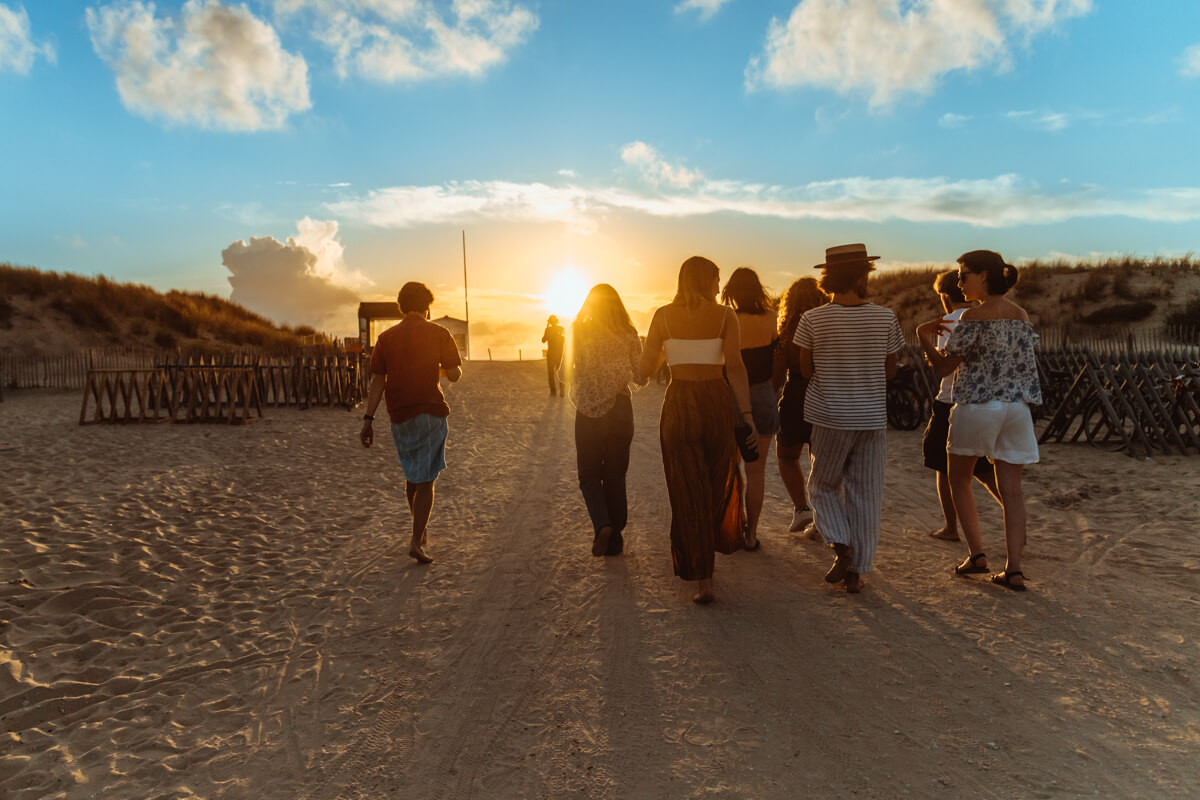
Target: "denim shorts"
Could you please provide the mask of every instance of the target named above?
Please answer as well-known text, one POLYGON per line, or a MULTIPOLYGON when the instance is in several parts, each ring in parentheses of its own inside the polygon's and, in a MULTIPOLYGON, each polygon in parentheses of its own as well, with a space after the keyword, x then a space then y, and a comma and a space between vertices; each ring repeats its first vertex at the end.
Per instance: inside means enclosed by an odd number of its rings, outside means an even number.
POLYGON ((413 483, 425 483, 434 481, 446 466, 445 449, 448 431, 447 418, 428 414, 420 414, 401 423, 393 423, 390 427, 406 481, 413 483))
POLYGON ((994 461, 1001 461, 1011 464, 1032 464, 1039 460, 1037 439, 1028 405, 1022 402, 989 401, 982 403, 955 404, 949 418, 948 453, 958 455, 987 456, 994 461))
POLYGON ((780 418, 777 403, 777 396, 773 384, 769 381, 749 385, 749 391, 752 417, 759 436, 772 436, 780 431, 780 418))

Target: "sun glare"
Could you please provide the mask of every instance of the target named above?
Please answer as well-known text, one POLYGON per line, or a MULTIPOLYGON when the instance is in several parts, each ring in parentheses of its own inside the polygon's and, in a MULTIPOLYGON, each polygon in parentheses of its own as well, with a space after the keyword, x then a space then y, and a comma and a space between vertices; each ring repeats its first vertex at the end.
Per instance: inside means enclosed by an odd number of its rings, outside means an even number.
POLYGON ((543 305, 546 310, 568 320, 577 314, 585 299, 590 288, 584 278, 573 269, 568 267, 561 270, 552 277, 543 295, 543 305))

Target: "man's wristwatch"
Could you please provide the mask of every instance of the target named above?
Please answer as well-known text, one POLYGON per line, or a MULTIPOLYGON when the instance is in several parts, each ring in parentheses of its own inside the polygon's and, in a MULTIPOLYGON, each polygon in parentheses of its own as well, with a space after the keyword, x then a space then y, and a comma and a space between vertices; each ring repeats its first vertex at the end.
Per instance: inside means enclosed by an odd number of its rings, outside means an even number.
POLYGON ((362 418, 365 421, 373 421, 374 417, 373 416, 368 414, 364 414, 362 418))

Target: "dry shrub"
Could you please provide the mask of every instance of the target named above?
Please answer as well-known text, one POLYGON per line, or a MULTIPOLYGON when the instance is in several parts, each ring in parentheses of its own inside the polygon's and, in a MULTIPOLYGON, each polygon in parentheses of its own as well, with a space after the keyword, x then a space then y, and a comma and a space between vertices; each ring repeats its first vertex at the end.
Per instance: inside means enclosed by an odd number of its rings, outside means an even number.
POLYGON ((1131 266, 1127 263, 1123 263, 1116 268, 1113 274, 1112 281, 1112 293, 1116 296, 1128 300, 1132 300, 1137 297, 1132 288, 1131 281, 1131 266))
POLYGON ((1084 299, 1091 302, 1097 302, 1105 298, 1107 295, 1109 283, 1109 279, 1107 275, 1098 271, 1091 271, 1084 281, 1080 291, 1080 296, 1084 299))
MULTIPOLYGON (((153 336, 156 346, 177 348, 182 340, 205 339, 207 345, 230 347, 250 346, 259 348, 292 349, 303 344, 303 334, 273 323, 266 318, 221 298, 201 293, 173 291, 164 294, 144 285, 119 283, 102 276, 92 278, 19 267, 0 263, 0 297, 19 295, 45 300, 47 306, 59 310, 81 329, 111 335, 120 334, 119 320, 128 322, 129 335, 138 338, 153 336)), ((4 309, 0 306, 0 325, 5 324, 4 309)))
POLYGON ((1200 295, 1193 294, 1182 308, 1170 312, 1165 316, 1164 325, 1169 328, 1181 328, 1191 330, 1200 330, 1200 295))
POLYGON ((1082 317, 1081 322, 1091 325, 1097 325, 1138 322, 1147 318, 1156 310, 1156 304, 1148 300, 1139 300, 1134 302, 1107 306, 1082 317))
POLYGON ((65 314, 75 326, 84 330, 108 333, 114 331, 117 326, 113 319, 95 297, 73 290, 69 295, 62 297, 57 297, 50 302, 50 307, 55 309, 65 314))

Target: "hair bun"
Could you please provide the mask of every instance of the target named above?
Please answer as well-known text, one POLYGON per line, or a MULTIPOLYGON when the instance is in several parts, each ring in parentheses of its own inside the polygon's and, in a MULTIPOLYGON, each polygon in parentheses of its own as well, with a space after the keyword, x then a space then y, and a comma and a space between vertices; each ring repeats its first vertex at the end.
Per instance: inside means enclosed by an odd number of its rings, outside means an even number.
POLYGON ((1004 265, 1004 274, 1007 284, 1010 288, 1015 285, 1018 279, 1018 271, 1016 267, 1010 264, 1006 263, 1004 265))

